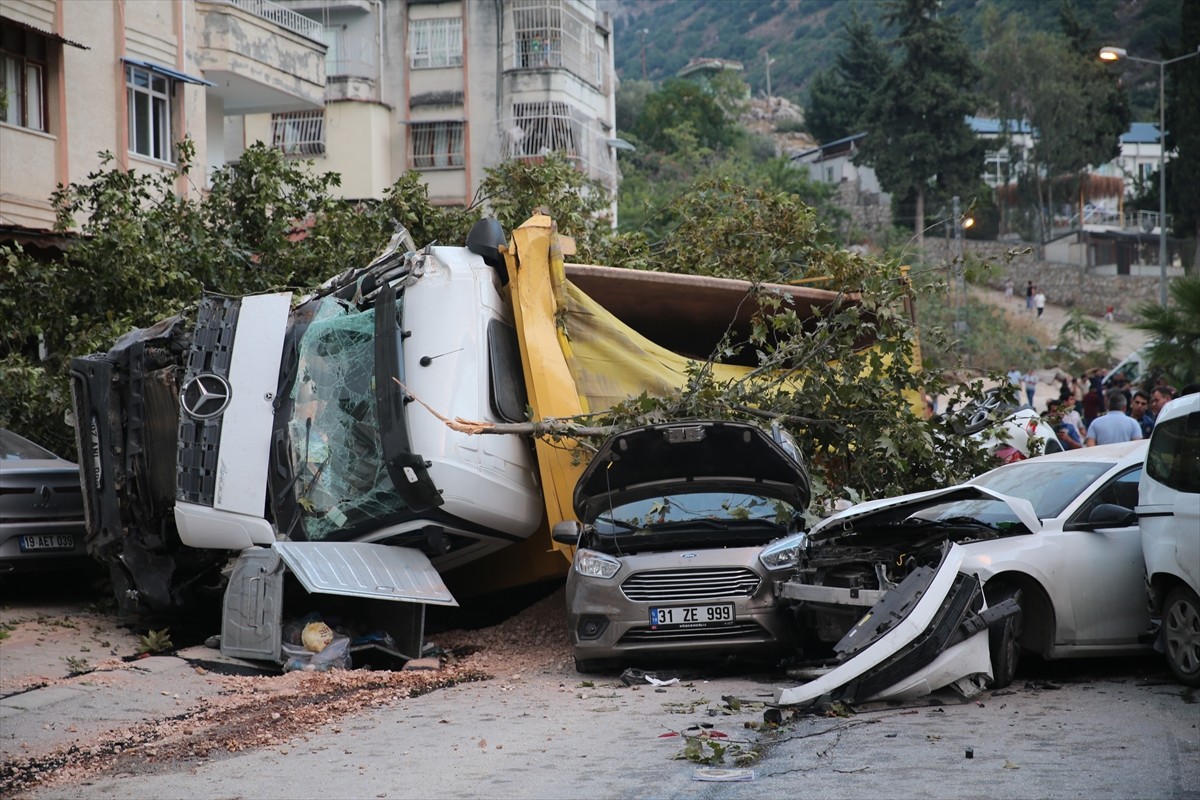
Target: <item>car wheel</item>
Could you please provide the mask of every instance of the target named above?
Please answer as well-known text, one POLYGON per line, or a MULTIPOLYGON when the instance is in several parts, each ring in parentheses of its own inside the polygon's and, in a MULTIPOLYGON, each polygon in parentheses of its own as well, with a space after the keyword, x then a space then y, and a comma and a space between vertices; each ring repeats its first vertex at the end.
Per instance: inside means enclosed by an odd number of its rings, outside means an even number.
POLYGON ((963 408, 959 414, 964 423, 963 431, 968 435, 973 435, 982 431, 995 419, 999 417, 1002 411, 1015 409, 1014 405, 1006 400, 999 389, 991 389, 986 392, 983 399, 979 402, 970 404, 963 408))
POLYGON ((1011 599, 1018 604, 1018 612, 989 629, 989 646, 993 677, 992 689, 1005 688, 1011 684, 1015 676, 1021 653, 1021 639, 1023 631, 1023 611, 1020 607, 1022 591, 1012 586, 999 586, 986 592, 989 606, 996 605, 1007 599, 1011 599))
POLYGON ((1179 681, 1190 687, 1200 687, 1200 599, 1188 586, 1178 585, 1167 595, 1162 621, 1164 647, 1169 667, 1179 681))

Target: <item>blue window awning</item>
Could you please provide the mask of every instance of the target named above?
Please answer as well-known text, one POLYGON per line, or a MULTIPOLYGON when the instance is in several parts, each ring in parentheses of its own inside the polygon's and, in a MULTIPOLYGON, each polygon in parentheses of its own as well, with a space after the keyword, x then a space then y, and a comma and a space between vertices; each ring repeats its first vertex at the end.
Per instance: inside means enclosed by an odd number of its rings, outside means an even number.
POLYGON ((180 82, 204 86, 215 86, 212 82, 152 62, 130 57, 123 57, 122 61, 126 64, 142 68, 180 82))

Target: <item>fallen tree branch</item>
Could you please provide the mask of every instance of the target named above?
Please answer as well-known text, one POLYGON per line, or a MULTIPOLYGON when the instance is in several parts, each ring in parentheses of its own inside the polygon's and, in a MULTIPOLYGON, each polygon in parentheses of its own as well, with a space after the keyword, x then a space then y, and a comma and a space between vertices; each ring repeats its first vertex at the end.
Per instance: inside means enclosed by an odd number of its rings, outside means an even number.
POLYGON ((451 419, 437 411, 416 395, 398 379, 392 378, 404 392, 452 430, 469 435, 495 434, 528 435, 540 438, 553 437, 608 436, 618 429, 614 426, 594 426, 577 424, 574 417, 561 418, 549 417, 541 420, 522 423, 494 423, 486 421, 469 420, 459 417, 451 419))

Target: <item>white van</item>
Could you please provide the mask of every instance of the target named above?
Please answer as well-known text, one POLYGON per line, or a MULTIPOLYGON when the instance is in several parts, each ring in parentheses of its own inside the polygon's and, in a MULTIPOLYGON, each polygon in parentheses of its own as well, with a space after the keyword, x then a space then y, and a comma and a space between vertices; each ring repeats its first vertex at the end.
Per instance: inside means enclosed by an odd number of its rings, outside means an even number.
POLYGON ((1118 374, 1122 374, 1131 385, 1139 384, 1146 376, 1148 366, 1143 350, 1135 350, 1115 366, 1108 370, 1103 380, 1103 386, 1106 393, 1110 389, 1111 380, 1118 374))
POLYGON ((1161 618, 1162 644, 1171 670, 1182 683, 1193 687, 1200 686, 1200 394, 1191 394, 1174 400, 1164 406, 1152 433, 1139 486, 1139 504, 1136 510, 1141 531, 1152 617, 1161 618))

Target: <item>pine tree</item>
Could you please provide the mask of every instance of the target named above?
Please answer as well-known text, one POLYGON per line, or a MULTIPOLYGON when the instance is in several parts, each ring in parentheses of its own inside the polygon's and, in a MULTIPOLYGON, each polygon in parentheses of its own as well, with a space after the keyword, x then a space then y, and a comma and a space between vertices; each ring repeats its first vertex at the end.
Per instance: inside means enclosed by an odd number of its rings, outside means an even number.
POLYGON ((957 18, 938 16, 939 0, 890 0, 885 18, 890 25, 899 25, 900 32, 896 42, 904 51, 901 60, 890 69, 884 88, 873 96, 867 115, 869 125, 861 160, 875 169, 882 187, 899 200, 910 196, 915 200, 915 228, 919 244, 923 242, 925 203, 930 193, 944 197, 976 187, 982 167, 983 146, 964 119, 976 111, 975 87, 981 76, 966 45, 957 18))

